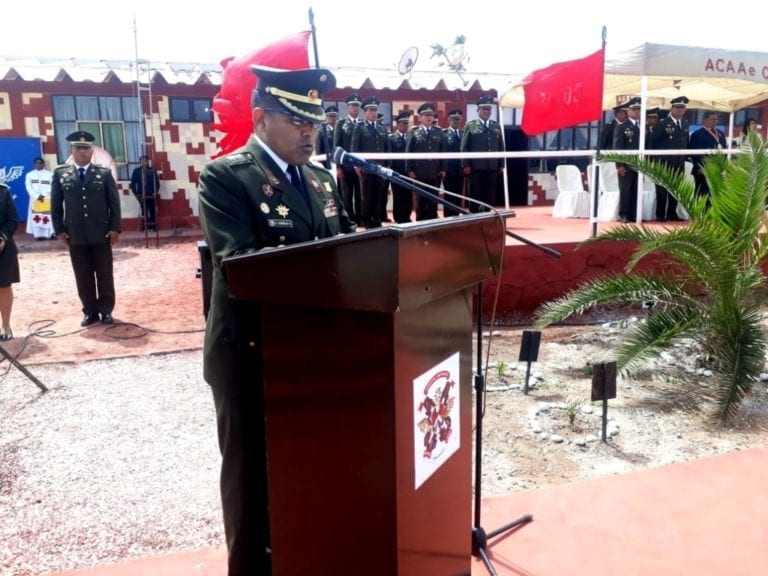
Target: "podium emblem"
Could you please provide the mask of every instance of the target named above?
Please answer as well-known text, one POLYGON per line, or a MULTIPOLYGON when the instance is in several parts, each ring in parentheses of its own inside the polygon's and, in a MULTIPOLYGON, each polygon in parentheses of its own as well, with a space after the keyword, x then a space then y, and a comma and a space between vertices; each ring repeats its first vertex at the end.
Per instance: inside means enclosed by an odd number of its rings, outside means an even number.
POLYGON ((414 424, 414 443, 415 487, 417 488, 445 463, 460 447, 459 388, 460 381, 459 366, 459 353, 457 352, 414 380, 413 394, 414 424))

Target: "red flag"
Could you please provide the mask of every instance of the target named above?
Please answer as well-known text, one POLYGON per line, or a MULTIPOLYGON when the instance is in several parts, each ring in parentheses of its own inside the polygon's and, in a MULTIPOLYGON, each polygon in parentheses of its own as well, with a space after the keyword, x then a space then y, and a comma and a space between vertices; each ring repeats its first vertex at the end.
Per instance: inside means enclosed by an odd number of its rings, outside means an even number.
POLYGON ((229 57, 221 62, 223 69, 221 89, 218 94, 214 97, 212 107, 219 119, 218 123, 213 124, 213 128, 225 133, 219 144, 219 149, 213 158, 226 154, 244 145, 253 131, 251 116, 251 95, 258 78, 250 71, 250 66, 255 64, 290 70, 309 68, 308 41, 311 31, 307 30, 280 40, 240 58, 229 57))
POLYGON ((602 111, 604 61, 604 48, 582 59, 553 64, 546 68, 535 71, 523 79, 525 101, 523 110, 522 129, 527 135, 534 135, 599 119, 602 111))

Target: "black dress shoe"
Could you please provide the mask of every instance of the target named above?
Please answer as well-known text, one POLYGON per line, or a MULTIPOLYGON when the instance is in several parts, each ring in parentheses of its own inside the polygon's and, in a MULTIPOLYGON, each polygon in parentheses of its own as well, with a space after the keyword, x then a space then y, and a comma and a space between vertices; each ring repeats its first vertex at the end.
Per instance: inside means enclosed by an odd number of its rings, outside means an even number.
POLYGON ((81 322, 81 326, 85 327, 90 325, 98 321, 99 317, 98 313, 88 313, 84 315, 84 316, 81 322))
POLYGON ((112 315, 108 313, 104 314, 102 314, 101 318, 101 322, 104 324, 113 324, 114 320, 112 315))

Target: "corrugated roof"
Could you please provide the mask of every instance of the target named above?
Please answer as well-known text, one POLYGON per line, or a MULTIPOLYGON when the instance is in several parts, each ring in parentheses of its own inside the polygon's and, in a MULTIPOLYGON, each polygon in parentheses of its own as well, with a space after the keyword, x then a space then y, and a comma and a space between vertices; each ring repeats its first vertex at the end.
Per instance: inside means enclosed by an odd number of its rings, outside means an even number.
MULTIPOLYGON (((364 86, 373 89, 396 89, 400 88, 433 90, 437 89, 460 90, 478 89, 483 90, 502 90, 521 78, 520 75, 462 72, 461 76, 453 71, 442 69, 425 70, 415 69, 408 75, 401 75, 394 69, 351 67, 330 67, 336 76, 338 88, 358 89, 364 86)), ((79 82, 104 82, 114 78, 126 83, 136 82, 136 61, 120 60, 97 60, 85 59, 0 56, 0 80, 48 81, 53 82, 66 78, 79 82)), ((138 61, 141 82, 147 82, 150 74, 153 81, 162 78, 166 83, 193 85, 200 83, 220 85, 222 78, 221 64, 138 61)))

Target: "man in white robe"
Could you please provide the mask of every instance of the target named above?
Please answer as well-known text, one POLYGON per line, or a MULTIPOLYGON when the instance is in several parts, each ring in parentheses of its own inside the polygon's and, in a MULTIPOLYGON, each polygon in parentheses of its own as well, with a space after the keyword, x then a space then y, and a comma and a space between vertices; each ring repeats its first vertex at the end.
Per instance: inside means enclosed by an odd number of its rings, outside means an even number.
POLYGON ((51 219, 51 210, 50 195, 53 173, 45 168, 45 161, 40 157, 36 157, 34 161, 35 168, 27 173, 25 180, 26 190, 29 196, 29 206, 26 227, 26 233, 33 235, 38 241, 55 237, 51 219))

